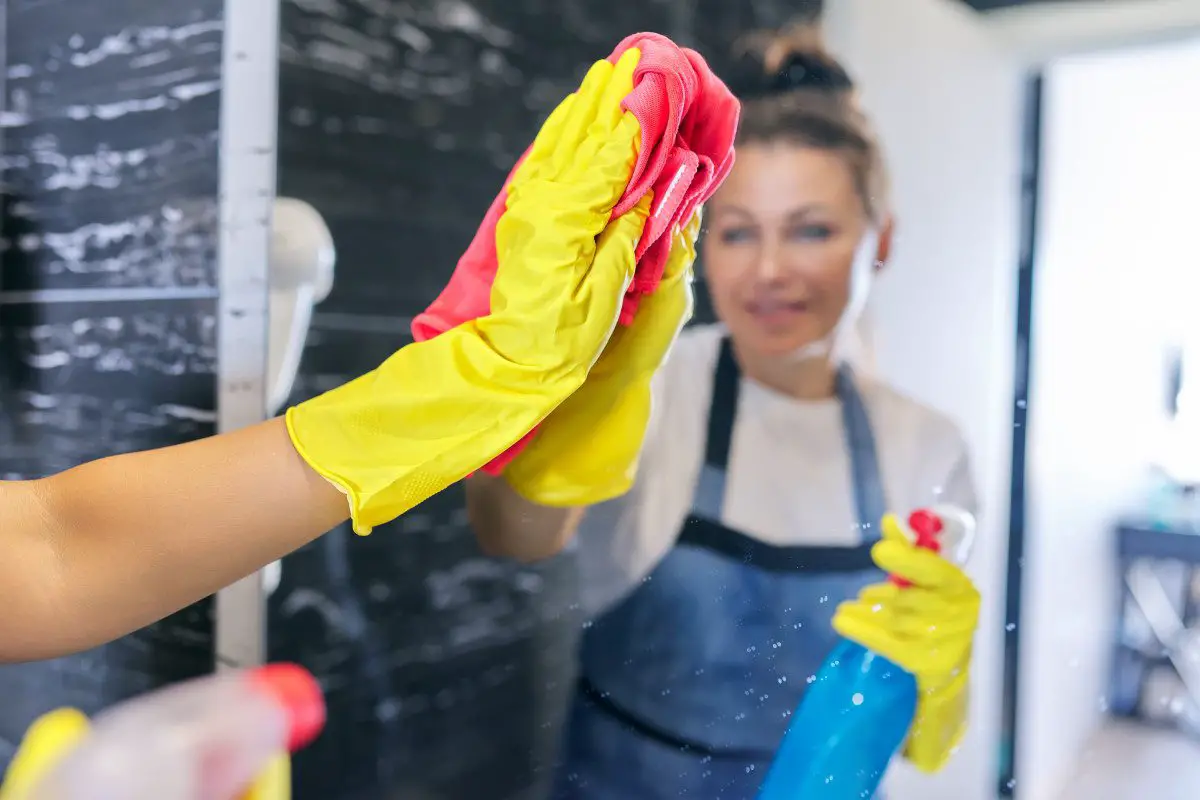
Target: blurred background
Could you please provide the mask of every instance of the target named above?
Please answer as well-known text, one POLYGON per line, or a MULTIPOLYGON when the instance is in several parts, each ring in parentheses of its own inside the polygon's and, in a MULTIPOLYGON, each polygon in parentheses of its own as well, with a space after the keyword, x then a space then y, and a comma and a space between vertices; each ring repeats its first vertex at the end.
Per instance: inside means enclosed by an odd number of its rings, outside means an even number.
MULTIPOLYGON (((39 476, 111 453, 170 444, 213 433, 238 391, 230 375, 267 370, 267 358, 221 350, 217 334, 231 304, 264 311, 270 303, 264 281, 230 282, 231 242, 266 257, 273 195, 305 202, 323 218, 336 252, 336 279, 299 330, 303 348, 289 396, 301 400, 369 369, 409 339, 409 321, 439 292, 502 180, 549 110, 627 33, 652 29, 703 52, 719 75, 738 34, 804 17, 821 17, 830 47, 855 73, 892 165, 899 225, 895 256, 871 303, 879 372, 904 390, 955 417, 968 436, 983 500, 981 543, 970 569, 986 601, 977 646, 971 732, 946 772, 899 788, 900 799, 1194 798, 1200 794, 1200 579, 1200 501, 1200 329, 1193 306, 1200 284, 1193 243, 1200 171, 1200 1, 1000 2, 944 0, 274 0, 4 0, 0 137, 4 186, 0 275, 0 479, 39 476), (220 183, 242 175, 237 198, 220 183), (259 165, 239 174, 233 158, 259 165)), ((309 665, 329 692, 330 723, 320 741, 296 758, 297 799, 530 800, 543 797, 570 686, 580 617, 571 552, 533 568, 482 557, 467 527, 460 490, 452 489, 364 540, 340 530, 288 558, 268 580, 266 656, 309 665)), ((101 649, 58 661, 0 668, 0 763, 36 714, 65 703, 90 710, 214 668, 215 614, 211 600, 101 649)))

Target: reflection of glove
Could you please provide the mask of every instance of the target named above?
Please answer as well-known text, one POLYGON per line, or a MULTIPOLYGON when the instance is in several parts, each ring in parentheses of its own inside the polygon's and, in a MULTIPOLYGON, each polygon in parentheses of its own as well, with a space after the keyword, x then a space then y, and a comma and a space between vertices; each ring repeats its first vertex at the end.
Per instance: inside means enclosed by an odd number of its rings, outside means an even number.
MULTIPOLYGON (((78 710, 63 708, 44 715, 34 722, 28 730, 0 786, 0 800, 42 800, 37 786, 89 735, 90 725, 87 717, 78 710)), ((241 800, 287 800, 290 796, 290 764, 287 754, 282 754, 270 762, 241 800)), ((116 787, 97 786, 97 794, 108 797, 116 787)), ((76 798, 57 798, 54 800, 76 800, 76 798)), ((163 732, 147 732, 151 735, 159 735, 163 732)))
POLYGON ((514 490, 530 501, 549 506, 580 506, 593 504, 624 494, 632 485, 651 410, 651 381, 692 309, 692 265, 695 259, 695 242, 701 226, 701 211, 696 212, 681 231, 675 232, 661 282, 651 295, 643 299, 630 327, 618 327, 583 386, 569 398, 542 424, 529 446, 505 469, 504 478, 514 490))
POLYGON ((866 587, 855 600, 840 604, 832 623, 839 634, 891 660, 917 677, 919 693, 917 711, 905 751, 907 759, 924 772, 934 772, 942 767, 965 732, 968 701, 968 675, 974 633, 978 623, 980 595, 964 571, 937 554, 911 544, 896 516, 885 515, 882 526, 883 539, 871 550, 876 565, 892 575, 912 583, 903 588, 887 582, 866 587))
POLYGON ((456 327, 432 339, 405 347, 371 373, 288 411, 287 422, 295 448, 313 469, 348 495, 355 531, 364 534, 474 471, 521 439, 582 384, 613 332, 635 265, 634 250, 648 214, 649 197, 622 218, 609 219, 631 176, 641 136, 637 119, 620 105, 633 86, 633 73, 641 53, 633 48, 614 65, 603 60, 592 67, 579 90, 560 105, 544 125, 510 185, 506 209, 496 227, 497 274, 491 289, 490 313, 456 327))

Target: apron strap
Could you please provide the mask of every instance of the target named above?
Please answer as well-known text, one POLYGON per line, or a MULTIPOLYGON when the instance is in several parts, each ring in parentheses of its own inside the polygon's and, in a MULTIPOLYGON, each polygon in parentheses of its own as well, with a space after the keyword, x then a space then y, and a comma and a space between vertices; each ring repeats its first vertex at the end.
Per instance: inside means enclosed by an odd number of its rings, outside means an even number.
POLYGON ((705 464, 724 470, 728 463, 740 391, 740 373, 729 337, 723 337, 721 341, 714 375, 711 400, 707 424, 707 439, 705 449, 705 464))
POLYGON ((867 410, 849 365, 844 364, 836 371, 835 390, 841 403, 844 435, 850 457, 851 481, 859 524, 864 542, 876 540, 880 537, 880 523, 887 509, 875 439, 867 410))
POLYGON ((708 418, 704 460, 693 492, 692 515, 715 521, 721 520, 726 490, 726 475, 740 392, 740 370, 736 362, 730 339, 726 336, 721 339, 714 375, 708 418))
MULTIPOLYGON (((726 335, 720 342, 714 377, 708 418, 704 460, 693 497, 693 515, 715 521, 721 518, 726 488, 726 476, 738 406, 741 378, 730 338, 726 335)), ((879 539, 879 523, 887 508, 874 435, 867 410, 849 366, 842 366, 835 377, 835 391, 841 406, 844 436, 850 462, 855 510, 864 542, 879 539)))

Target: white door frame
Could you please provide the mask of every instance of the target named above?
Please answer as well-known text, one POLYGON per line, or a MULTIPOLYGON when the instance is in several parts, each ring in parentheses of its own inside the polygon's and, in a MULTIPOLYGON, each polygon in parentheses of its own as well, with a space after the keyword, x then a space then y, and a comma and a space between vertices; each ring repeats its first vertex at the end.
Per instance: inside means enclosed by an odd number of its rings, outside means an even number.
MULTIPOLYGON (((220 109, 218 299, 218 432, 232 431, 264 421, 267 417, 268 292, 272 210, 276 194, 280 0, 225 0, 221 105, 220 109)), ((215 658, 218 668, 256 666, 266 661, 267 614, 264 578, 261 570, 218 592, 214 606, 215 658)))

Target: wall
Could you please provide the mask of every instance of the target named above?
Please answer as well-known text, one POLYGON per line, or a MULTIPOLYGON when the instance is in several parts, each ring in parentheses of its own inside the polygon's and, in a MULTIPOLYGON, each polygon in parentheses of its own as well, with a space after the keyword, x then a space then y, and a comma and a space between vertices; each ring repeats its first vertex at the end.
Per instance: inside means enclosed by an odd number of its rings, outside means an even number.
MULTIPOLYGON (((315 316, 296 397, 318 392, 372 367, 409 339, 409 322, 439 291, 509 169, 555 103, 573 89, 589 62, 605 56, 623 36, 643 29, 664 32, 721 60, 734 36, 751 26, 775 24, 811 4, 771 0, 737 4, 722 0, 653 0, 613 3, 433 0, 417 3, 287 0, 283 3, 279 193, 308 200, 326 217, 339 250, 335 290, 315 316)), ((579 624, 570 556, 533 569, 481 558, 467 529, 457 487, 361 540, 343 529, 287 559, 270 609, 271 657, 297 659, 316 669, 329 692, 330 722, 326 735, 297 759, 297 798, 483 798, 497 800, 534 797, 554 750, 564 701, 573 679, 573 648, 579 624)))
MULTIPOLYGON (((5 190, 0 306, 0 479, 39 476, 111 453, 167 445, 212 433, 215 418, 217 193, 219 104, 222 57, 223 0, 194 0, 183 5, 136 0, 61 0, 53 3, 7 3, 2 161, 5 190)), ((58 661, 0 668, 0 765, 34 716, 62 703, 92 710, 168 682, 211 669, 211 623, 204 602, 111 645, 58 661)))
POLYGON ((958 754, 944 772, 930 779, 898 765, 892 772, 892 796, 902 799, 979 800, 996 796, 1012 408, 1022 79, 1014 62, 994 45, 978 16, 951 0, 836 0, 827 7, 826 24, 831 47, 848 62, 863 87, 865 103, 880 132, 892 168, 898 229, 894 258, 881 279, 872 303, 876 356, 881 374, 909 393, 951 414, 962 426, 971 451, 983 509, 978 542, 969 570, 985 599, 974 658, 971 728, 958 754))
POLYGON ((1178 37, 1200 31, 1200 5, 1192 0, 1094 0, 1088 2, 1066 0, 1059 2, 1016 7, 990 13, 987 19, 988 29, 1004 41, 1008 48, 1030 63, 1039 63, 1049 59, 1116 46, 1128 46, 1134 42, 1145 44, 1178 37))
POLYGON ((1029 509, 1025 578, 1026 585, 1018 773, 1021 800, 1057 798, 1103 712, 1116 585, 1113 576, 1111 522, 1139 498, 1164 414, 1165 354, 1179 321, 1194 318, 1194 280, 1186 280, 1194 247, 1194 199, 1200 165, 1194 144, 1200 136, 1200 113, 1185 98, 1200 76, 1200 44, 1191 44, 1067 59, 1048 67, 1043 140, 1044 174, 1036 269, 1029 436, 1029 509))

